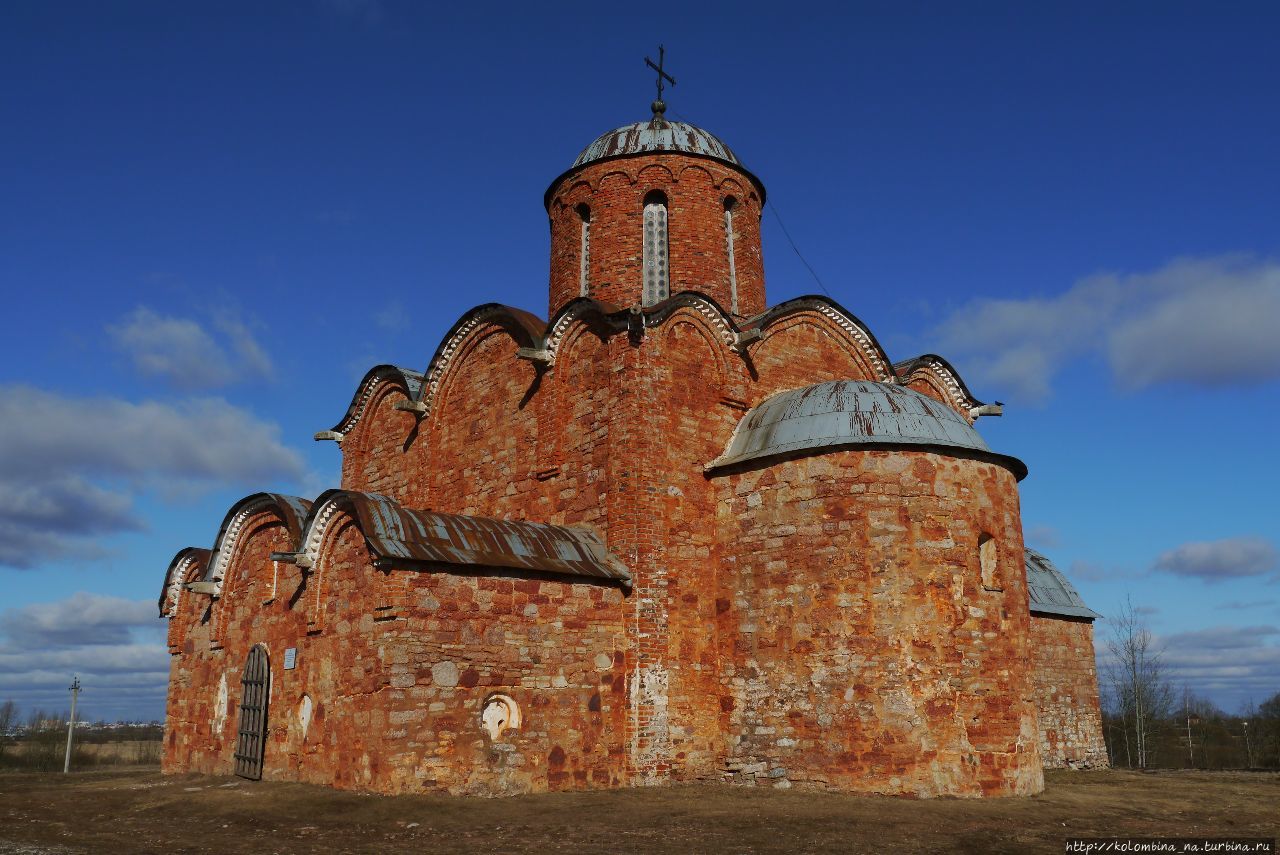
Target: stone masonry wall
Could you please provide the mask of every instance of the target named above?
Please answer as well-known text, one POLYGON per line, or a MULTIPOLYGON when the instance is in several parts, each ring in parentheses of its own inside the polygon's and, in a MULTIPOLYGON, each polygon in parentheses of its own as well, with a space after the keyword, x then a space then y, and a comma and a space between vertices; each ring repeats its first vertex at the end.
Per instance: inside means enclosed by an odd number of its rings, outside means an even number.
POLYGON ((234 563, 224 597, 213 603, 214 620, 203 618, 209 598, 184 592, 176 625, 192 628, 172 656, 164 766, 165 772, 231 773, 244 661, 252 645, 264 644, 270 657, 271 685, 264 777, 391 793, 439 789, 454 793, 496 794, 625 784, 623 735, 625 712, 620 590, 596 584, 521 578, 479 571, 460 574, 453 568, 379 570, 372 567, 359 530, 349 521, 337 524, 315 573, 305 578, 296 570, 274 580, 270 551, 278 546, 280 526, 257 524, 234 563), (481 718, 486 701, 498 692, 515 701, 523 717, 521 726, 492 739, 481 718), (296 648, 296 669, 283 669, 285 648, 296 648), (221 619, 217 645, 211 644, 214 624, 221 619))
POLYGON ((1018 501, 1014 477, 997 465, 921 452, 849 451, 783 462, 717 478, 720 489, 717 520, 725 549, 717 610, 722 664, 721 701, 727 779, 785 786, 797 783, 850 790, 928 796, 1016 795, 1038 792, 1043 786, 1029 652, 1029 628, 1018 501), (981 585, 978 539, 985 532, 999 543, 997 582, 990 590, 981 585))
POLYGON ((1096 669, 1092 622, 1088 620, 1032 614, 1031 618, 1032 662, 1038 704, 1042 755, 1046 768, 1097 768, 1109 765, 1102 727, 1098 680, 1096 669))

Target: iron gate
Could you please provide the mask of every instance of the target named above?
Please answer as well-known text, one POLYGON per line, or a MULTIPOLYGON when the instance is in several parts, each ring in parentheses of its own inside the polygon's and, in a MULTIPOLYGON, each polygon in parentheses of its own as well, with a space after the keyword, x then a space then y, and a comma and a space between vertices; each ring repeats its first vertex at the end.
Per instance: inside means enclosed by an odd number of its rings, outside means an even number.
POLYGON ((270 682, 269 664, 266 649, 256 645, 249 653, 243 672, 238 734, 235 755, 235 774, 251 780, 260 780, 262 776, 270 682))

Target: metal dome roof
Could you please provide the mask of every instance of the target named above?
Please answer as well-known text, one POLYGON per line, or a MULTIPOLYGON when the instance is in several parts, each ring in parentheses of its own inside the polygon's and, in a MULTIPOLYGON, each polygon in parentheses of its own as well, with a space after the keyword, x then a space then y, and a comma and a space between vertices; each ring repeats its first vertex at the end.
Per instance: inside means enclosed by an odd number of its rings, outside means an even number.
POLYGON ((573 167, 577 168, 595 161, 613 157, 657 151, 681 152, 714 158, 742 168, 741 162, 729 147, 709 132, 690 124, 655 118, 654 120, 626 125, 603 134, 584 149, 574 161, 573 167))
POLYGON ((1019 479, 1025 477, 1026 467, 1018 459, 993 453, 973 427, 952 408, 911 389, 897 385, 869 381, 845 380, 821 383, 776 394, 750 410, 739 422, 724 454, 707 466, 712 470, 742 462, 784 454, 852 446, 885 447, 910 446, 959 451, 1009 467, 1019 479))
POLYGON ((710 158, 735 167, 743 172, 758 192, 763 206, 766 191, 762 182, 742 164, 735 153, 721 140, 705 130, 691 124, 666 120, 658 112, 651 120, 622 126, 603 134, 582 150, 571 167, 553 180, 544 195, 544 205, 549 207, 552 195, 564 179, 582 167, 600 161, 654 152, 672 152, 710 158))

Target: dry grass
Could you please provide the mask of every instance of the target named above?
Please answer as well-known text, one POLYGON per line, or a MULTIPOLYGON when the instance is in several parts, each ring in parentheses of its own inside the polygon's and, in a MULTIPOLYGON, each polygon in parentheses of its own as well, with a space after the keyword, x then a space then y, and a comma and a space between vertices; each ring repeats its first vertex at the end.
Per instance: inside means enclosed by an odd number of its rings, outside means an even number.
POLYGON ((1061 852, 1067 836, 1276 836, 1280 819, 1280 775, 1273 773, 1049 773, 1047 791, 1034 798, 918 801, 812 792, 694 786, 539 795, 493 800, 423 796, 375 797, 298 784, 252 783, 233 778, 158 775, 153 769, 116 770, 71 775, 0 774, 0 852, 272 853, 367 852, 705 852, 709 853, 896 852, 1061 852))

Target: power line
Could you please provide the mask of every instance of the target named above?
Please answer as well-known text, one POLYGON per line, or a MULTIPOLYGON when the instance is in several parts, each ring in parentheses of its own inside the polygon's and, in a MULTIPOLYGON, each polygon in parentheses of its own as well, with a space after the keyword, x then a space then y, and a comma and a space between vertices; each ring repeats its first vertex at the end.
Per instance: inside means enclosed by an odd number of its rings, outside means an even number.
MULTIPOLYGON (((776 207, 771 200, 766 200, 766 206, 770 209, 794 252, 811 275, 821 291, 829 298, 834 299, 814 269, 805 258, 787 229, 776 207)), ((673 115, 680 121, 687 124, 692 124, 688 119, 678 112, 672 111, 673 115)))
POLYGON ((766 201, 766 205, 773 213, 783 233, 794 251, 806 268, 811 274, 821 290, 827 297, 831 298, 832 296, 823 283, 814 269, 804 257, 786 227, 777 209, 771 201, 766 201))

